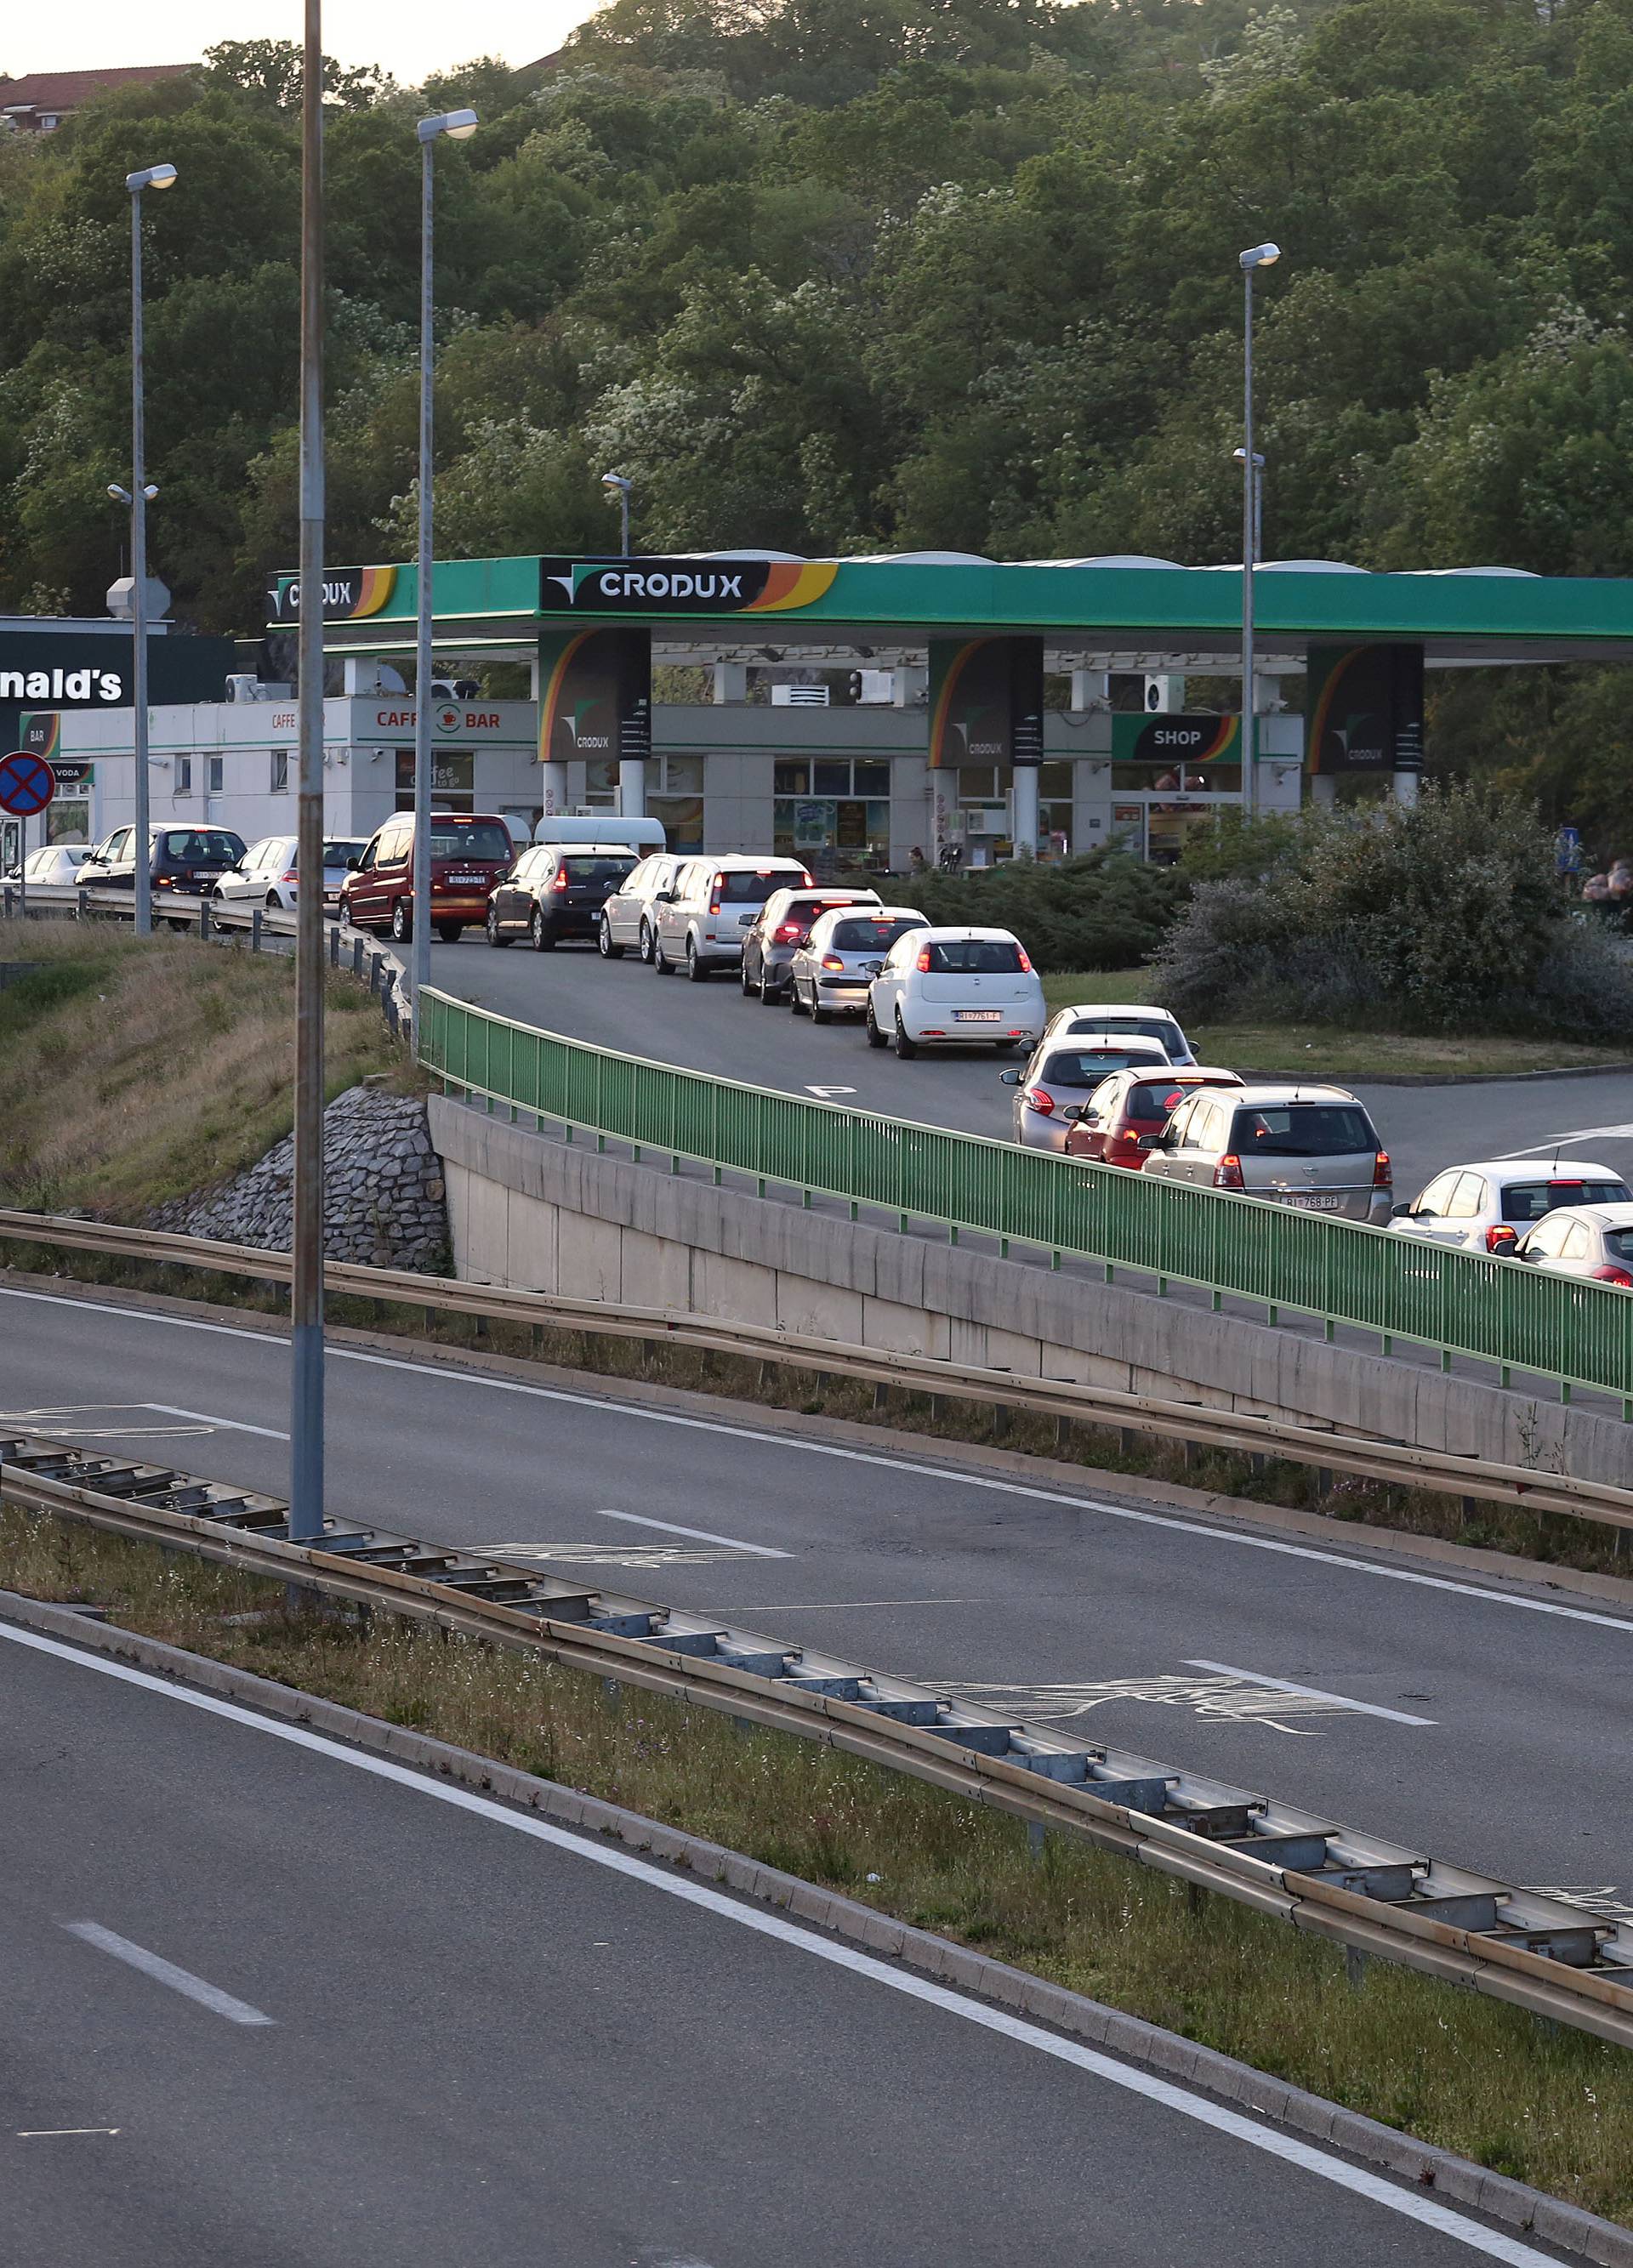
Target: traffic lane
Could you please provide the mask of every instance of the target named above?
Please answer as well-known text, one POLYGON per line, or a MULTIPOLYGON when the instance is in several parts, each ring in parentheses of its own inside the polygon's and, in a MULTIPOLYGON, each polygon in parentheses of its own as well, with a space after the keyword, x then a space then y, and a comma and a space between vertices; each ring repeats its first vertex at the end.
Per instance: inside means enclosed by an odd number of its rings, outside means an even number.
MULTIPOLYGON (((564 946, 544 956, 523 948, 496 954, 473 932, 460 945, 432 946, 432 982, 440 989, 510 1018, 647 1059, 1005 1141, 1013 1138, 1010 1095, 996 1077, 1007 1061, 989 1049, 927 1050, 909 1065, 868 1048, 854 1020, 822 1027, 742 997, 735 972, 695 986, 683 978, 661 979, 631 954, 617 964, 602 961, 592 947, 564 946)), ((1585 1153, 1633 1176, 1633 1074, 1417 1088, 1356 1081, 1351 1087, 1366 1105, 1393 1160, 1397 1194, 1405 1201, 1445 1166, 1475 1156, 1501 1157, 1562 1141, 1589 1144, 1585 1153)))
POLYGON ((910 1064, 868 1046, 859 1018, 818 1027, 782 1005, 772 1009, 743 996, 735 969, 696 985, 682 976, 661 979, 632 954, 617 963, 602 961, 593 948, 565 946, 541 956, 524 947, 497 953, 474 932, 458 945, 432 946, 432 981, 438 988, 514 1020, 634 1056, 751 1084, 1005 1140, 1013 1134, 1009 1091, 999 1083, 999 1071, 1023 1059, 987 1047, 924 1051, 910 1064))
MULTIPOLYGON (((889 1670, 964 1687, 989 1705, 1063 1721, 1076 1734, 1215 1775, 1513 1881, 1611 1889, 1633 1904, 1633 1809, 1618 1735, 1633 1673, 1633 1622, 1526 1591, 1546 1613, 1371 1550, 1350 1554, 1100 1499, 1090 1474, 1076 1493, 926 1469, 910 1448, 854 1454, 713 1418, 656 1423, 639 1402, 555 1394, 402 1358, 351 1357, 334 1349, 329 1368, 329 1511, 474 1549, 508 1547, 558 1576, 710 1612, 889 1670), (1276 1696, 1271 1680, 1309 1685, 1321 1698, 1276 1696)), ((15 1367, 44 1389, 38 1404, 12 1402, 12 1423, 46 1422, 62 1433, 279 1494, 286 1486, 287 1349, 267 1338, 48 1300, 18 1302, 38 1334, 15 1367), (106 1406, 70 1409, 43 1398, 92 1349, 106 1406)))
POLYGON ((1200 2102, 1194 2118, 1050 2054, 1048 2036, 971 2021, 953 1996, 894 1989, 883 1966, 824 1958, 824 1940, 654 1867, 510 1825, 497 1806, 443 1801, 432 1783, 383 1777, 329 1743, 303 1743, 7 1640, 15 1719, 3 1771, 20 1853, 12 1918, 20 1987, 0 2020, 15 2042, 8 2083, 21 2126, 73 2096, 120 2130, 100 2162, 127 2175, 80 2189, 11 2127, 3 2147, 33 2175, 13 2216, 41 2264, 101 2258, 388 2263, 429 2258, 639 2263, 750 2268, 805 2250, 816 2227, 830 2257, 975 2264, 1053 2257, 1090 2234, 1097 2262, 1143 2268, 1160 2213, 1193 2263, 1233 2266, 1273 2224, 1282 2257, 1384 2257, 1432 2268, 1483 2250, 1322 2176, 1252 2147, 1200 2102), (237 2026, 63 1933, 70 1911, 251 1997, 270 2024, 237 2026), (50 1767, 67 1737, 81 1766, 73 1783, 50 1767), (1084 2216, 1084 2149, 1095 2163, 1092 2223, 1084 2216), (206 2242, 176 2250, 178 2213, 206 2242))

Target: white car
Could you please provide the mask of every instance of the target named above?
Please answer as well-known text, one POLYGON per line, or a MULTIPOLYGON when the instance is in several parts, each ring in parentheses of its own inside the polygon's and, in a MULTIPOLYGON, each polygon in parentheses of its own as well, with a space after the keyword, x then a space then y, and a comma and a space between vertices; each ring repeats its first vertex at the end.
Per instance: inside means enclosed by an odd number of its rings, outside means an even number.
POLYGON ((871 983, 893 945, 908 931, 928 929, 927 917, 916 909, 873 903, 836 909, 823 914, 812 925, 804 943, 794 949, 789 976, 789 1006, 794 1014, 808 1012, 816 1024, 826 1023, 837 1013, 863 1012, 871 983))
POLYGON ((1050 1018, 1046 1036, 1051 1040, 1090 1034, 1138 1037, 1156 1041, 1165 1050, 1167 1060, 1176 1067, 1193 1067, 1197 1059, 1176 1018, 1159 1006, 1136 1004, 1098 1004, 1090 1002, 1075 1004, 1059 1010, 1050 1018))
POLYGON ((1042 985, 1017 938, 1001 928, 927 928, 910 931, 897 940, 869 987, 865 1016, 868 1044, 880 1049, 892 1042, 899 1057, 911 1060, 922 1046, 993 1044, 1001 1051, 1036 1044, 1047 1019, 1042 985))
POLYGON ((693 858, 683 862, 671 882, 655 894, 648 919, 655 931, 651 962, 660 975, 670 975, 681 965, 693 982, 704 982, 715 968, 738 968, 746 936, 767 900, 779 889, 812 886, 812 876, 800 862, 783 858, 735 855, 693 858))
POLYGON ((1023 1146, 1064 1152, 1071 1122, 1065 1114, 1071 1106, 1085 1104, 1104 1082, 1119 1071, 1173 1069, 1164 1047, 1155 1040, 1123 1034, 1092 1033, 1044 1038, 1024 1067, 999 1073, 1001 1082, 1016 1089, 1014 1100, 1015 1139, 1023 1146))
POLYGON ((20 868, 13 866, 4 878, 9 883, 26 881, 29 887, 64 888, 74 886, 79 866, 89 853, 90 844, 80 843, 44 845, 29 853, 20 868))
POLYGON ((1513 1257, 1550 1272, 1562 1272, 1633 1289, 1633 1202, 1599 1205, 1558 1207, 1528 1232, 1514 1248, 1513 1257))
POLYGON ((1633 1200, 1633 1190, 1607 1167, 1575 1160, 1509 1160, 1452 1166, 1434 1178, 1410 1204, 1398 1207, 1387 1226, 1394 1233, 1492 1254, 1511 1254, 1526 1230, 1559 1208, 1615 1204, 1633 1200))
POLYGON ((659 895, 671 887, 686 858, 661 850, 644 857, 604 902, 597 931, 598 950, 604 960, 620 960, 626 950, 636 948, 643 963, 652 964, 655 941, 655 904, 659 895))
POLYGON ((217 902, 260 904, 270 909, 292 910, 296 902, 296 865, 297 838, 293 834, 264 838, 250 845, 236 865, 221 873, 211 887, 211 896, 217 902))

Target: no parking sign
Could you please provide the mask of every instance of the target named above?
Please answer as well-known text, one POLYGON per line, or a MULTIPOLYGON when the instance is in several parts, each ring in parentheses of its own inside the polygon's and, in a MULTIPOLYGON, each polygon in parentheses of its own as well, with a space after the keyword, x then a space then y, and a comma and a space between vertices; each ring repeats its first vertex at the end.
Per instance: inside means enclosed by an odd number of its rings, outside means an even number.
POLYGON ((17 751, 0 760, 0 809, 18 818, 33 816, 48 806, 55 793, 55 778, 49 763, 30 751, 17 751))

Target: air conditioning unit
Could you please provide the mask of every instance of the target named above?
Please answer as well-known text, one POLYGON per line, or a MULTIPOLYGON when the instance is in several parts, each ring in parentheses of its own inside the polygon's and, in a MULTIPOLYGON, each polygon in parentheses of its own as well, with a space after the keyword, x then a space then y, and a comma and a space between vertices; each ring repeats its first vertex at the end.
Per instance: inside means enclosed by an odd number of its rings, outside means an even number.
POLYGON ((830 688, 825 685, 772 684, 771 690, 772 704, 780 706, 827 706, 830 703, 830 688))
POLYGON ((254 674, 233 674, 225 678, 226 698, 229 703, 238 704, 255 702, 258 696, 258 681, 254 674))

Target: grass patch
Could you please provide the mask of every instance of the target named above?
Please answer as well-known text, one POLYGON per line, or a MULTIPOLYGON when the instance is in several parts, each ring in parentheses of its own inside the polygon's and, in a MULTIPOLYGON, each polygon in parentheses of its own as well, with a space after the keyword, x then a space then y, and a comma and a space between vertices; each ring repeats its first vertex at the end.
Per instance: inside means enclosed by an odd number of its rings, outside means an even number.
MULTIPOLYGON (((1627 1061, 1626 1048, 1497 1035, 1411 1035, 1309 1023, 1280 1026, 1193 1023, 1186 1032, 1201 1062, 1268 1072, 1352 1080, 1392 1074, 1437 1077, 1476 1074, 1518 1074, 1544 1070, 1596 1066, 1627 1061)), ((1078 1002, 1144 1003, 1152 1000, 1152 975, 1148 969, 1056 973, 1042 979, 1050 1012, 1078 1002)))
POLYGON ((1599 2213, 1633 2220, 1633 2054, 1407 1971, 1371 1962, 1358 1990, 1347 1983, 1343 1953, 1216 1896, 1193 1904, 1184 1889, 1127 1860, 1053 1834, 1033 1859, 1022 1823, 787 1734, 737 1731, 725 1716, 627 1689, 611 1702, 598 1679, 532 1657, 375 1616, 289 1613, 284 1587, 9 1507, 0 1513, 0 1585, 36 1597, 99 1603, 121 1624, 536 1772, 750 1854, 1175 2031, 1599 2213), (262 1619, 233 1627, 222 1618, 247 1613, 262 1619))
MULTIPOLYGON (((0 1203, 55 1211, 72 1207, 137 1221, 159 1204, 200 1190, 251 1165, 288 1132, 292 1122, 294 981, 292 959, 221 946, 167 932, 144 940, 95 924, 0 922, 0 961, 41 964, 0 994, 0 1047, 6 1070, 0 1089, 0 1203)), ((327 1086, 330 1098, 372 1073, 417 1083, 405 1049, 388 1034, 377 1005, 352 980, 333 974, 327 994, 327 1086)))

